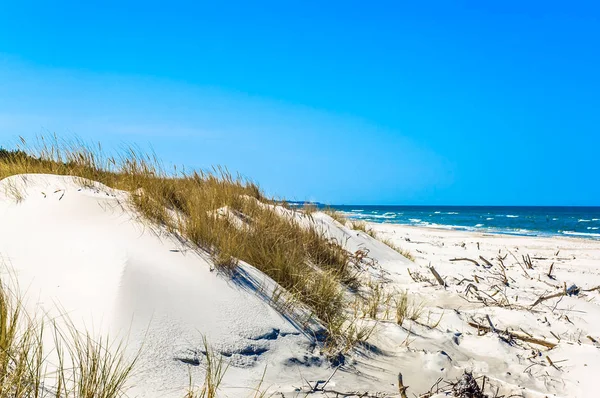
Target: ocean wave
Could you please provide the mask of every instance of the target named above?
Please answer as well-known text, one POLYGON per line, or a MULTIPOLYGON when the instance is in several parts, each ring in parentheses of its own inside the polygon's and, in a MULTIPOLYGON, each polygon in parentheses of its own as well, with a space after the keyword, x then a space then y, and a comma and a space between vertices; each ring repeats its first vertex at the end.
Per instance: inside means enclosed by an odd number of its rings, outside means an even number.
POLYGON ((350 213, 350 217, 354 219, 368 220, 385 219, 383 220, 396 218, 396 214, 394 213, 393 213, 389 215, 383 214, 384 215, 378 214, 365 214, 361 213, 355 214, 357 213, 350 213))
POLYGON ((353 212, 358 212, 356 213, 360 212, 364 212, 364 210, 360 209, 354 209, 350 211, 353 212))
POLYGON ((475 227, 482 227, 485 225, 483 224, 476 224, 475 227))
POLYGON ((596 218, 592 218, 592 221, 600 221, 600 219, 596 218))
POLYGON ((578 222, 589 222, 592 220, 584 219, 579 219, 578 222))
POLYGON ((511 218, 519 218, 519 216, 517 215, 509 215, 511 214, 507 215, 504 217, 511 218))
POLYGON ((453 215, 457 215, 461 213, 458 212, 448 212, 444 214, 453 215))
POLYGON ((421 219, 416 219, 412 218, 408 220, 414 223, 418 223, 422 221, 421 219))
POLYGON ((440 211, 436 211, 436 212, 433 213, 435 214, 440 214, 441 212, 440 211))
POLYGON ((597 230, 600 228, 598 227, 587 227, 588 230, 597 230))
POLYGON ((492 220, 495 218, 491 217, 487 217, 489 218, 486 218, 486 220, 492 220))
POLYGON ((577 236, 592 237, 600 237, 600 233, 587 233, 583 232, 567 231, 560 231, 562 234, 567 235, 577 236))
POLYGON ((370 217, 375 218, 388 219, 395 218, 396 216, 397 215, 393 213, 391 214, 385 213, 387 214, 380 215, 376 214, 367 216, 370 217))

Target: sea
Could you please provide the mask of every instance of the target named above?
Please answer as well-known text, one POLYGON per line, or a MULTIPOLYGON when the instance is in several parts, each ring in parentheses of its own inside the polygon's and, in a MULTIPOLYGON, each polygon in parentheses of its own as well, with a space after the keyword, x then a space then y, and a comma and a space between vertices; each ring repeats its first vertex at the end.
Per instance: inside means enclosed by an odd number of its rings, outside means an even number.
POLYGON ((567 236, 600 240, 600 207, 525 207, 475 206, 386 206, 368 205, 364 206, 348 205, 330 207, 343 213, 347 218, 378 223, 398 224, 425 227, 442 228, 490 233, 529 236, 567 236))

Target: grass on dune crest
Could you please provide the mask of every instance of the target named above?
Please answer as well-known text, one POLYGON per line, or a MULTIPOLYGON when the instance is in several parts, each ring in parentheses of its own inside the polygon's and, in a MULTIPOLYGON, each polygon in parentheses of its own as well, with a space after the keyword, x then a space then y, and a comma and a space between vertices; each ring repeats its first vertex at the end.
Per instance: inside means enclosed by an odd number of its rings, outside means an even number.
POLYGON ((336 221, 345 226, 348 220, 347 219, 341 212, 334 209, 330 207, 327 207, 322 210, 323 212, 324 213, 328 215, 336 221))
POLYGON ((416 260, 414 256, 409 250, 402 248, 395 244, 389 239, 380 239, 376 231, 368 227, 367 223, 363 221, 351 221, 350 225, 352 229, 364 232, 373 238, 379 240, 403 256, 412 261, 416 260))
POLYGON ((19 149, 14 151, 0 151, 0 179, 16 174, 33 173, 68 175, 85 179, 99 182, 111 187, 132 192, 131 200, 140 213, 148 220, 165 226, 211 254, 217 267, 228 272, 235 272, 238 260, 246 261, 271 277, 299 301, 307 305, 326 327, 344 323, 344 285, 351 287, 357 284, 351 256, 339 243, 326 238, 313 224, 300 222, 298 217, 285 216, 274 210, 275 201, 268 200, 256 184, 238 176, 234 177, 226 169, 216 168, 210 171, 186 171, 175 168, 167 170, 154 154, 145 154, 134 149, 123 150, 118 156, 107 156, 101 146, 90 146, 78 141, 68 142, 52 137, 39 139, 33 146, 22 140, 19 149))
POLYGON ((408 249, 404 249, 395 244, 388 238, 389 239, 385 239, 381 240, 382 242, 406 258, 412 261, 415 261, 415 258, 413 254, 408 249))

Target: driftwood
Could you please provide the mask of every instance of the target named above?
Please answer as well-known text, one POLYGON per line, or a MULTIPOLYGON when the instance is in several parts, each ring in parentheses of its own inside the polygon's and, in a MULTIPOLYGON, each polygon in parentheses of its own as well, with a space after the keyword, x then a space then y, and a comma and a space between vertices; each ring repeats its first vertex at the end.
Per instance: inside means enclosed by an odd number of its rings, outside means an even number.
POLYGON ((406 391, 408 388, 408 386, 405 386, 403 382, 403 377, 401 372, 399 372, 398 375, 398 383, 399 393, 401 397, 402 398, 408 398, 406 392, 406 391))
POLYGON ((479 257, 488 267, 489 268, 493 267, 493 264, 485 258, 484 257, 480 255, 479 257))
MULTIPOLYGON (((532 337, 518 333, 507 331, 501 331, 497 330, 497 334, 504 334, 510 337, 510 338, 520 340, 525 342, 537 344, 551 349, 555 347, 558 344, 553 343, 540 339, 532 337)), ((492 328, 478 323, 472 322, 468 322, 469 325, 480 330, 487 332, 493 331, 492 328)))
POLYGON ((438 282, 441 286, 446 287, 446 283, 442 278, 435 268, 432 266, 428 267, 438 282))
POLYGON ((479 262, 476 261, 476 260, 468 258, 456 258, 448 260, 452 262, 459 261, 468 261, 473 263, 477 266, 480 266, 479 262))
POLYGON ((540 296, 530 307, 532 308, 538 304, 544 301, 554 298, 560 297, 566 295, 566 293, 565 291, 561 291, 561 292, 546 296, 540 296))
POLYGON ((528 269, 533 269, 533 264, 531 259, 529 255, 527 254, 522 256, 524 264, 525 264, 528 269))
POLYGON ((549 364, 557 370, 560 370, 550 358, 549 356, 546 356, 546 358, 549 364))
POLYGON ((552 274, 554 263, 554 261, 550 266, 547 275, 550 279, 555 279, 555 278, 552 274))

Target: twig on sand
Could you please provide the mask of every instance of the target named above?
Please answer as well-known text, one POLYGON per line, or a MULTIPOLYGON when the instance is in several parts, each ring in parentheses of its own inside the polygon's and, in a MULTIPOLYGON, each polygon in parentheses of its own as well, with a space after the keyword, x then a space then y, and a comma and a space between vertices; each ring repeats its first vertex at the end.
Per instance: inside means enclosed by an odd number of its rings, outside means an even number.
POLYGON ((455 258, 448 260, 452 262, 459 261, 467 261, 471 262, 477 266, 480 266, 479 262, 476 261, 476 260, 468 258, 455 258))
POLYGON ((528 269, 533 269, 533 264, 530 256, 527 254, 527 255, 522 255, 523 261, 528 269))
POLYGON ((583 289, 582 291, 586 292, 597 291, 600 293, 600 285, 595 287, 594 287, 590 289, 583 289))
POLYGON ((488 267, 489 268, 493 267, 493 264, 485 258, 484 257, 480 255, 479 257, 488 267))
POLYGON ((491 319, 489 315, 486 315, 486 318, 490 326, 490 328, 492 331, 492 332, 496 333, 497 331, 494 325, 493 324, 491 319))
POLYGON ((432 273, 438 282, 441 286, 446 287, 446 283, 434 267, 430 265, 429 268, 432 273))
MULTIPOLYGON (((320 388, 323 390, 333 377, 336 373, 340 366, 337 366, 334 370, 332 374, 330 376, 323 384, 320 388)), ((317 385, 315 386, 315 390, 316 389, 319 383, 317 383, 317 385)))
POLYGON ((403 376, 401 372, 399 372, 398 375, 398 385, 399 391, 401 398, 408 398, 406 392, 406 391, 408 388, 408 386, 405 386, 403 382, 403 376))
MULTIPOLYGON (((510 338, 520 340, 525 342, 537 344, 551 349, 555 347, 558 344, 553 343, 540 339, 520 334, 520 333, 511 332, 507 330, 505 331, 495 330, 499 334, 504 334, 510 337, 510 338)), ((487 333, 493 331, 492 328, 475 322, 468 322, 469 325, 487 333)))
POLYGON ((546 358, 549 364, 557 370, 561 371, 560 370, 560 368, 558 368, 550 358, 549 356, 546 356, 546 358))
POLYGON ((537 305, 542 302, 550 299, 559 297, 567 295, 565 290, 561 291, 561 292, 553 294, 546 296, 541 296, 529 307, 531 308, 535 307, 537 305))
POLYGON ((550 266, 547 275, 550 279, 555 279, 555 278, 552 274, 554 263, 554 261, 550 266))

